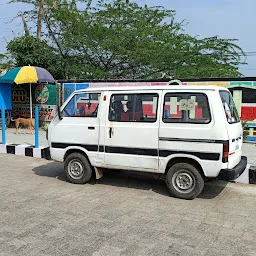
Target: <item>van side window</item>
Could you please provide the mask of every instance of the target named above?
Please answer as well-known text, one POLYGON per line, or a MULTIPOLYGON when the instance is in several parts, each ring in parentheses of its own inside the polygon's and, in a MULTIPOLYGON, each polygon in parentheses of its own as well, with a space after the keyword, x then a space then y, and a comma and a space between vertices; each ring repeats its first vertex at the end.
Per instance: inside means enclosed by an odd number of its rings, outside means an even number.
POLYGON ((210 110, 208 100, 206 95, 201 93, 167 93, 165 96, 164 101, 163 122, 182 123, 209 123, 211 120, 210 110))
POLYGON ((222 101, 223 106, 226 116, 228 123, 230 123, 230 124, 239 122, 240 120, 237 109, 236 108, 235 104, 231 95, 228 91, 219 91, 220 96, 222 101))
POLYGON ((62 113, 64 117, 97 117, 98 108, 101 94, 99 93, 84 93, 80 94, 77 94, 73 96, 73 97, 68 103, 63 110, 62 113))
POLYGON ((157 119, 158 94, 150 93, 145 93, 141 94, 114 94, 111 96, 109 110, 109 121, 126 122, 155 122, 157 119))

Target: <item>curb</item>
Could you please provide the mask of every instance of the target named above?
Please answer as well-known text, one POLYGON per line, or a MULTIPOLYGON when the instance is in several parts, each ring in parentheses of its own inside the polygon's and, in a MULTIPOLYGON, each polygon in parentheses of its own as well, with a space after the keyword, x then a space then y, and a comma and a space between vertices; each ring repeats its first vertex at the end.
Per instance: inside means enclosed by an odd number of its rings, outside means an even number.
POLYGON ((51 160, 49 147, 43 147, 35 148, 35 146, 19 144, 0 144, 0 153, 14 154, 16 155, 23 156, 27 156, 37 158, 41 158, 49 160, 51 160))
POLYGON ((249 171, 249 184, 256 184, 256 166, 250 166, 249 171))

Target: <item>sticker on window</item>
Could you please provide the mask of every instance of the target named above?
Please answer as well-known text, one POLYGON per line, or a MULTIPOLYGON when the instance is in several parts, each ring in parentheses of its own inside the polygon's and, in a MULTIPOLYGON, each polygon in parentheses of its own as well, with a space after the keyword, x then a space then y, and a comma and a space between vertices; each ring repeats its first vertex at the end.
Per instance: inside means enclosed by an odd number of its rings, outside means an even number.
POLYGON ((180 102, 180 110, 187 111, 191 110, 193 109, 195 104, 195 100, 193 99, 187 99, 189 100, 185 99, 181 99, 180 102))
POLYGON ((177 115, 178 111, 177 106, 178 106, 177 97, 170 97, 170 114, 175 115, 177 115))
POLYGON ((192 99, 188 99, 187 104, 187 110, 191 110, 194 109, 195 103, 195 99, 191 98, 192 99))

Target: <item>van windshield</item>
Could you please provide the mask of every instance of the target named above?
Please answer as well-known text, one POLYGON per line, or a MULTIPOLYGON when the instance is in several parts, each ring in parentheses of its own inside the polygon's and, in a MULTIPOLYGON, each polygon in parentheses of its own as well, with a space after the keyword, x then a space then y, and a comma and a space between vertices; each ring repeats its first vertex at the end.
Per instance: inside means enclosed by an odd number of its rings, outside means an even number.
POLYGON ((227 120, 230 124, 239 122, 240 120, 236 107, 231 94, 227 91, 219 91, 220 95, 223 105, 227 120))

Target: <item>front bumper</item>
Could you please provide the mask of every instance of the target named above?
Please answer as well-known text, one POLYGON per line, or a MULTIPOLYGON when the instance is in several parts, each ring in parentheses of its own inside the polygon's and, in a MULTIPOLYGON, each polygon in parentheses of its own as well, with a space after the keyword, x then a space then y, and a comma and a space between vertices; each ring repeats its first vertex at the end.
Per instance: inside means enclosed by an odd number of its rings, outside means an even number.
POLYGON ((243 156, 242 155, 240 163, 232 169, 222 169, 219 174, 217 178, 221 180, 226 180, 226 181, 230 180, 234 180, 238 178, 244 171, 246 169, 247 163, 247 157, 243 156))
POLYGON ((47 148, 43 148, 41 151, 41 155, 43 159, 44 158, 47 160, 51 160, 50 147, 45 147, 47 148))

